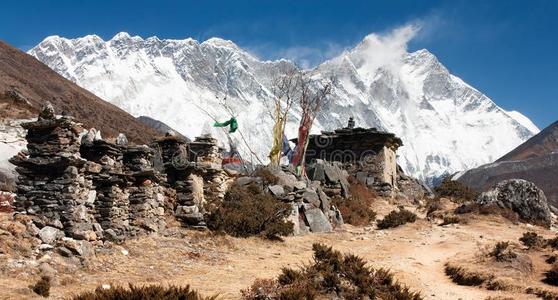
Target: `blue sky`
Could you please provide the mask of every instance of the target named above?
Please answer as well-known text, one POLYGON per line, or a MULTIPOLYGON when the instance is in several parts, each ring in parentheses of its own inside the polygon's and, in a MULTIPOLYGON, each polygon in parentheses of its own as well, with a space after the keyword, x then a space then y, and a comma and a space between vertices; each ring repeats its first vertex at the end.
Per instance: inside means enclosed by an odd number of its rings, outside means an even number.
POLYGON ((140 0, 118 1, 17 0, 3 2, 0 23, 0 39, 22 49, 28 49, 49 35, 58 35, 71 38, 94 33, 107 40, 122 30, 145 37, 155 35, 161 38, 182 38, 191 37, 201 41, 216 36, 232 40, 261 58, 269 59, 288 57, 303 65, 311 66, 354 46, 369 33, 385 33, 403 25, 420 24, 421 30, 408 46, 410 51, 425 48, 434 53, 449 70, 489 96, 499 105, 508 110, 518 110, 530 118, 542 129, 558 119, 558 1, 550 0, 518 1, 514 0, 488 1, 461 0, 445 1, 410 1, 397 0, 375 1, 301 1, 239 1, 148 1, 140 0))

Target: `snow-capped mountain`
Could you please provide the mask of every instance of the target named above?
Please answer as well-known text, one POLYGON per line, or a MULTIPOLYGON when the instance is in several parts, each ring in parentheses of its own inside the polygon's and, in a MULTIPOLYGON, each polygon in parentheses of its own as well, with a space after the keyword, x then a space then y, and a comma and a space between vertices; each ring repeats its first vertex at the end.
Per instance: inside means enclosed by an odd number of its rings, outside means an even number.
MULTIPOLYGON (((239 121, 240 131, 234 134, 238 141, 244 139, 263 161, 266 157, 271 143, 272 118, 268 116, 273 108, 274 95, 271 83, 274 77, 295 65, 287 60, 263 61, 229 41, 213 38, 201 43, 193 39, 177 40, 133 37, 126 33, 119 33, 107 42, 94 34, 73 40, 51 35, 28 52, 60 74, 97 95, 136 116, 146 115, 162 121, 191 137, 210 131, 223 141, 227 140, 223 131, 211 127, 214 118, 221 121, 230 118, 230 112, 221 105, 223 97, 239 121)), ((403 44, 392 49, 377 47, 387 42, 377 35, 370 35, 354 48, 305 72, 315 80, 334 79, 332 101, 318 118, 313 131, 328 130, 344 126, 351 115, 359 127, 375 127, 393 132, 402 138, 405 145, 399 151, 399 162, 407 173, 428 181, 441 175, 475 167, 493 161, 537 133, 539 129, 520 113, 503 111, 490 99, 452 74, 427 49, 408 53, 403 44)), ((299 115, 296 107, 292 112, 287 127, 287 135, 294 138, 299 115)), ((240 149, 245 142, 238 142, 240 149)))

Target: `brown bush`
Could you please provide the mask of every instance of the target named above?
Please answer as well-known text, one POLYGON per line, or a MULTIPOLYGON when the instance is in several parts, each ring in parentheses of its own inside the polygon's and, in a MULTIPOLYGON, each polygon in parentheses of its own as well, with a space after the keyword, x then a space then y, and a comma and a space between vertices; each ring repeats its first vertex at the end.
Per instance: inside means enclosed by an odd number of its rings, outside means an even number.
POLYGON ((550 247, 554 249, 558 249, 558 237, 557 237, 550 239, 546 239, 545 242, 546 246, 550 247))
POLYGON ((452 224, 457 224, 464 223, 464 221, 461 217, 452 215, 445 215, 443 218, 443 222, 439 225, 442 226, 452 224))
POLYGON ((434 188, 434 193, 435 191, 437 197, 444 197, 449 198, 456 202, 461 203, 475 200, 478 196, 480 194, 469 187, 458 181, 453 181, 450 177, 446 177, 438 186, 434 188))
POLYGON ((240 237, 256 236, 257 235, 270 239, 280 239, 280 236, 286 236, 292 234, 293 230, 293 223, 286 220, 292 210, 291 205, 279 201, 256 185, 251 185, 247 186, 234 186, 226 193, 224 201, 207 216, 207 225, 211 230, 224 232, 233 236, 240 237))
POLYGON ((413 299, 422 299, 419 293, 412 292, 406 287, 396 282, 390 272, 384 269, 375 269, 368 267, 363 259, 354 255, 344 255, 323 244, 313 244, 314 255, 312 263, 297 270, 284 268, 277 279, 272 281, 258 280, 247 290, 242 291, 243 298, 248 300, 267 299, 273 300, 280 299, 373 299, 398 299, 402 300, 413 299))
POLYGON ((278 183, 279 179, 269 168, 265 167, 260 167, 255 170, 253 176, 261 178, 263 183, 266 185, 274 185, 278 183))
POLYGON ((545 239, 541 236, 534 232, 525 232, 519 240, 521 241, 523 245, 524 245, 530 249, 537 249, 544 248, 546 243, 545 239))
POLYGON ((450 264, 445 264, 445 271, 446 275, 450 277, 454 283, 459 285, 470 286, 479 286, 492 279, 491 277, 485 274, 476 272, 472 272, 463 268, 458 266, 454 266, 450 264))
POLYGON ((74 300, 116 300, 123 299, 146 300, 173 300, 177 299, 190 300, 212 300, 217 299, 217 296, 207 297, 203 297, 196 290, 191 290, 189 285, 184 287, 155 285, 149 286, 135 286, 130 283, 129 288, 117 287, 113 287, 106 289, 99 287, 92 292, 86 292, 71 298, 74 300))
POLYGON ((441 203, 439 198, 435 198, 433 199, 429 199, 426 204, 426 214, 429 219, 433 213, 442 209, 443 207, 441 203))
POLYGON ((496 244, 493 249, 489 254, 489 256, 494 257, 496 261, 501 262, 509 262, 513 261, 513 259, 517 258, 517 253, 513 252, 513 251, 510 246, 510 243, 501 241, 496 244))
POLYGON ((343 218, 344 222, 356 226, 362 226, 367 225, 374 221, 376 217, 376 212, 372 209, 372 205, 377 195, 374 193, 361 183, 354 183, 349 186, 350 195, 348 199, 344 199, 339 197, 333 197, 332 202, 339 210, 343 218))
POLYGON ((48 298, 50 294, 51 281, 50 277, 44 276, 43 276, 33 285, 29 287, 37 294, 43 297, 48 298))
POLYGON ((407 223, 412 223, 416 221, 417 215, 412 212, 405 209, 400 209, 399 211, 395 210, 392 211, 381 220, 379 221, 377 225, 379 229, 384 229, 397 227, 403 225, 407 223))
POLYGON ((554 300, 558 299, 558 292, 546 290, 539 288, 534 288, 530 287, 526 289, 526 293, 529 294, 535 295, 540 298, 544 300, 554 300))
POLYGON ((556 286, 558 286, 558 264, 554 263, 556 264, 553 264, 550 270, 546 272, 545 273, 545 277, 543 281, 548 284, 556 286))

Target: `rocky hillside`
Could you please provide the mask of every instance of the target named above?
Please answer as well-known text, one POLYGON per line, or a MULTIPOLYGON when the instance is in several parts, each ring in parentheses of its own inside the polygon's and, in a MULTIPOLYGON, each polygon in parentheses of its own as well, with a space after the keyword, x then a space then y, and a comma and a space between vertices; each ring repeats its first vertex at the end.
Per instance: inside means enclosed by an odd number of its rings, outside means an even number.
MULTIPOLYGON (((317 119, 315 130, 331 130, 345 125, 350 116, 354 117, 358 127, 375 127, 396 133, 405 142, 399 153, 399 163, 406 173, 430 182, 441 175, 471 168, 493 161, 537 133, 539 129, 518 112, 508 112, 497 106, 491 99, 450 73, 427 49, 409 53, 406 49, 406 43, 413 34, 408 27, 383 36, 371 34, 354 48, 310 70, 301 70, 317 81, 333 79, 335 83, 331 103, 317 119)), ((286 69, 298 68, 287 60, 262 61, 230 41, 214 38, 201 42, 191 39, 175 40, 152 37, 145 39, 120 32, 107 42, 94 34, 73 40, 51 35, 28 52, 63 76, 136 116, 148 116, 162 121, 190 137, 211 130, 212 118, 227 119, 231 116, 221 103, 224 97, 239 121, 240 131, 262 160, 266 158, 270 148, 272 121, 269 116, 274 96, 271 80, 286 69)), ((300 111, 294 107, 287 126, 287 134, 294 137, 300 111)), ((214 131, 221 141, 227 140, 222 131, 214 131)))
POLYGON ((50 101, 57 111, 71 115, 83 121, 85 127, 93 127, 101 129, 102 133, 107 136, 116 136, 119 132, 123 132, 133 141, 146 142, 156 135, 156 131, 138 121, 133 117, 121 109, 105 101, 61 76, 33 57, 5 43, 0 40, 0 103, 3 107, 2 118, 9 119, 29 117, 46 101, 50 101))

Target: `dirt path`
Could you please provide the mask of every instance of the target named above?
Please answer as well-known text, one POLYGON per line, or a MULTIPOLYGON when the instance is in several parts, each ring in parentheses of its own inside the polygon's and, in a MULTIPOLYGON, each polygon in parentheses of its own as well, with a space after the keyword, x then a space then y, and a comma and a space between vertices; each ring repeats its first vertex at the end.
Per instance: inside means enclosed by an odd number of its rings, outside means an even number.
MULTIPOLYGON (((185 237, 168 238, 158 237, 147 237, 128 242, 119 250, 98 254, 96 259, 83 269, 59 269, 56 282, 52 290, 51 299, 65 299, 79 291, 92 289, 101 284, 126 284, 130 282, 138 284, 167 283, 181 285, 189 284, 207 295, 219 294, 221 299, 239 299, 239 290, 247 287, 257 278, 273 278, 286 266, 295 267, 311 260, 311 243, 320 242, 330 245, 343 252, 351 252, 365 258, 372 266, 389 268, 396 274, 396 278, 416 290, 420 290, 426 299, 484 299, 489 296, 507 296, 516 299, 535 299, 519 295, 488 291, 479 288, 459 286, 451 282, 444 274, 444 264, 448 259, 476 252, 482 247, 503 240, 517 240, 527 229, 525 225, 513 225, 507 222, 487 220, 471 222, 467 225, 451 225, 447 227, 440 227, 423 220, 391 230, 379 230, 346 226, 344 231, 326 234, 318 234, 287 238, 284 243, 263 241, 257 238, 241 239, 211 236, 190 231, 184 231, 185 237)), ((34 296, 29 293, 27 287, 38 275, 34 274, 20 274, 15 278, 0 278, 0 299, 30 299, 34 296)))

